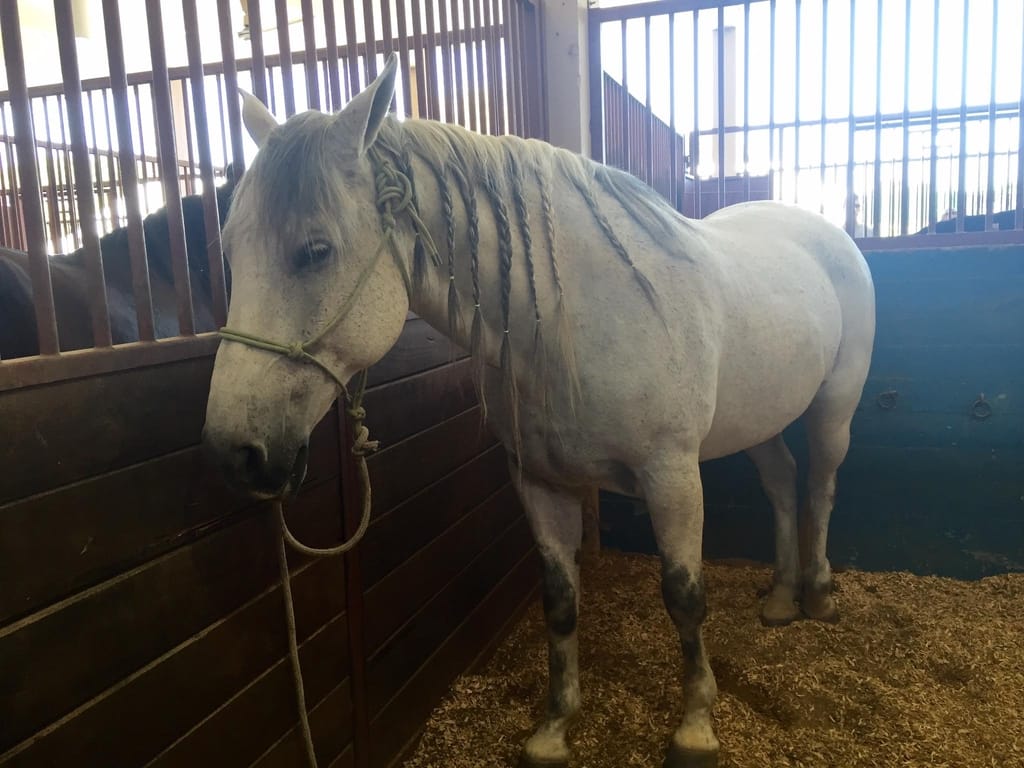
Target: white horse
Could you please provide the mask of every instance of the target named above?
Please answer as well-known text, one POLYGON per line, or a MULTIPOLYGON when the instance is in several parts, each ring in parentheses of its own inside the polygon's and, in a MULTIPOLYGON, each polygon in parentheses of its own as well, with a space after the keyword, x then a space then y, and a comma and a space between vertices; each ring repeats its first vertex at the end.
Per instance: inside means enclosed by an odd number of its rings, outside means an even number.
POLYGON ((542 555, 544 608, 549 637, 549 694, 546 717, 524 747, 525 765, 556 766, 568 764, 567 728, 580 705, 576 636, 582 489, 596 485, 646 499, 662 558, 662 593, 682 642, 684 694, 682 723, 671 738, 666 766, 714 766, 719 748, 710 717, 717 690, 700 632, 706 609, 701 557, 703 512, 699 462, 745 450, 754 461, 775 511, 776 553, 774 585, 762 612, 766 623, 785 624, 799 615, 835 621, 826 539, 838 467, 848 451, 849 428, 869 367, 874 331, 874 291, 868 268, 851 238, 816 214, 770 202, 733 206, 701 221, 686 220, 634 178, 539 141, 478 136, 454 126, 389 117, 397 63, 393 55, 378 78, 335 116, 307 111, 280 125, 255 98, 245 97, 244 122, 260 150, 237 189, 223 236, 234 280, 227 333, 216 357, 204 439, 233 481, 264 499, 292 492, 303 477, 307 436, 352 375, 378 361, 398 338, 410 308, 473 354, 488 421, 509 451, 512 475, 542 555), (807 560, 800 569, 795 462, 780 435, 804 415, 811 452, 806 507, 807 560))

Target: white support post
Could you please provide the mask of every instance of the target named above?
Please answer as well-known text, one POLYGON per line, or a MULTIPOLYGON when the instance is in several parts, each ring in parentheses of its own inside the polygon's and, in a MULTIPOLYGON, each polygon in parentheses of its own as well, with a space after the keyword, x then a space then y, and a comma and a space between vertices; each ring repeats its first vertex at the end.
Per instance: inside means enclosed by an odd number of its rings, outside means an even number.
POLYGON ((543 0, 540 7, 543 14, 544 48, 549 131, 549 139, 552 144, 590 156, 589 110, 587 0, 543 0))

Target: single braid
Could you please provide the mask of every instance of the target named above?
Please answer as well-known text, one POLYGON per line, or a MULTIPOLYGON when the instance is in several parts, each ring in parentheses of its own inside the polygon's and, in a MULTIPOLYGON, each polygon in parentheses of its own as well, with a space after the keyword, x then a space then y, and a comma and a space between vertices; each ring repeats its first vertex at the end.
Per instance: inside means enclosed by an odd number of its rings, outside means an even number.
POLYGON ((550 179, 539 164, 534 172, 539 186, 541 201, 541 208, 550 254, 553 277, 559 299, 563 299, 564 293, 557 256, 553 209, 550 190, 550 179))

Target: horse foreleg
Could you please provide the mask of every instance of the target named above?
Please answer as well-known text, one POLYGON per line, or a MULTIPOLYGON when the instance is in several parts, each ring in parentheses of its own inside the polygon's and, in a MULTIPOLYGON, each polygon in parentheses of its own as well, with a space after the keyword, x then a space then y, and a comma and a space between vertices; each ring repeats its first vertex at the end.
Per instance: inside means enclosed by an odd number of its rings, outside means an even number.
POLYGON ((580 707, 578 666, 577 622, 579 598, 579 559, 582 535, 581 496, 554 488, 520 473, 519 467, 512 466, 511 471, 528 518, 543 561, 543 606, 548 635, 549 669, 549 690, 545 719, 525 745, 521 764, 530 768, 568 766, 569 750, 566 738, 568 729, 580 707))
POLYGON ((767 626, 779 626, 788 624, 798 618, 800 613, 795 601, 798 595, 800 568, 797 523, 796 463, 780 434, 770 440, 747 451, 758 470, 764 490, 772 505, 775 524, 775 569, 772 588, 762 609, 762 621, 767 626))
POLYGON ((703 499, 697 456, 681 459, 676 466, 664 467, 648 475, 645 485, 645 496, 662 558, 662 593, 667 610, 679 633, 683 659, 683 718, 671 741, 665 763, 665 768, 712 768, 716 766, 719 744, 712 727, 711 712, 717 696, 717 687, 708 660, 701 629, 706 613, 706 597, 702 568, 703 499))

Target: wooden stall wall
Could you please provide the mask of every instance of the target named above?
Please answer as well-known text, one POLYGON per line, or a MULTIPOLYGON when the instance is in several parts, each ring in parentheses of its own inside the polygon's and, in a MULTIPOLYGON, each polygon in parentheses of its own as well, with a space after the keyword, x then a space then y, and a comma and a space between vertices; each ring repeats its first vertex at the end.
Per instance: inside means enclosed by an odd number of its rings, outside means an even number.
MULTIPOLYGON (((198 452, 213 358, 206 354, 193 359, 0 392, 0 674, 0 766, 293 766, 303 762, 276 561, 276 528, 267 508, 230 495, 198 452)), ((351 558, 312 561, 289 554, 307 698, 321 765, 386 766, 417 731, 452 679, 491 644, 533 591, 539 575, 524 518, 509 484, 503 451, 481 427, 466 361, 454 361, 448 342, 414 317, 396 347, 372 372, 368 423, 383 449, 369 461, 375 490, 374 519, 363 545, 351 558)), ((342 460, 344 428, 334 409, 314 431, 309 474, 287 516, 300 538, 317 546, 336 541, 344 532, 342 460)))

